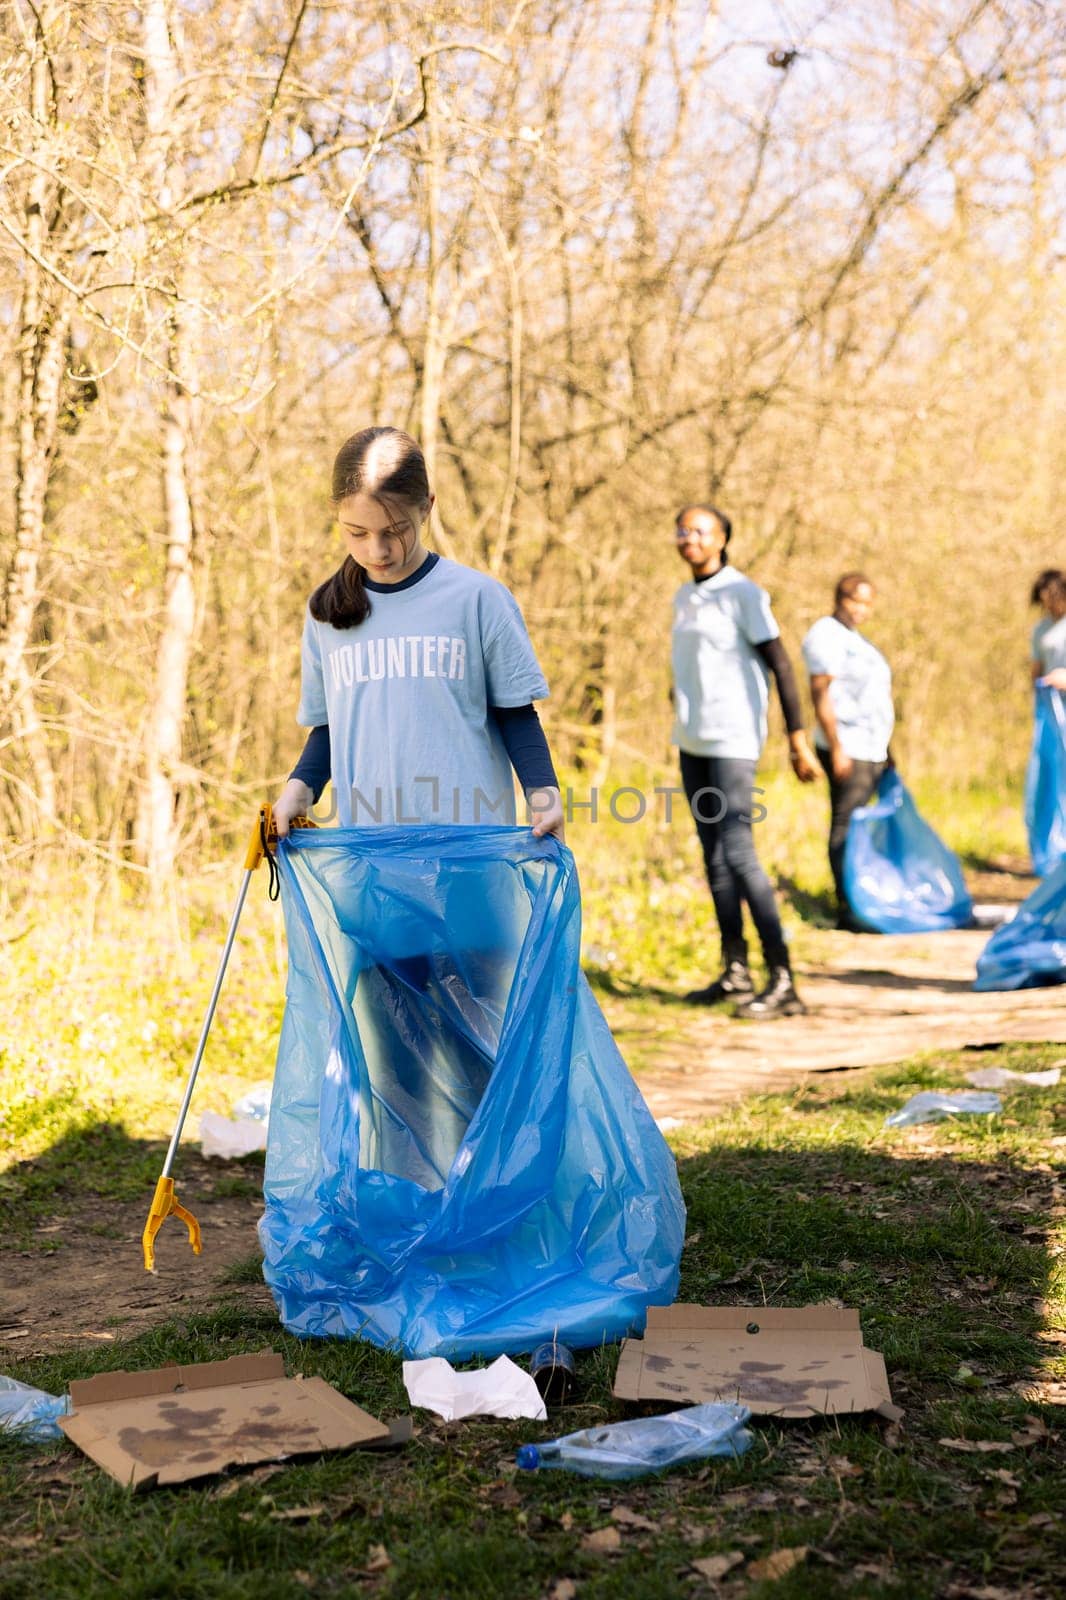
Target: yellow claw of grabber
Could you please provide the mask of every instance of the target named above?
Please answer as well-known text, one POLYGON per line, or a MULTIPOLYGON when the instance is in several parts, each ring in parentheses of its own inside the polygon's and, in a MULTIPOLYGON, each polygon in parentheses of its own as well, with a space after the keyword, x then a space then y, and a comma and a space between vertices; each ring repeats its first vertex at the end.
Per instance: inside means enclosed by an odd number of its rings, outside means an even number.
POLYGON ((173 1179, 162 1175, 158 1181, 146 1224, 142 1236, 145 1269, 151 1272, 155 1271, 154 1245, 156 1236, 165 1219, 172 1214, 186 1224, 192 1249, 197 1254, 201 1254, 202 1242, 200 1225, 194 1215, 182 1206, 175 1197, 173 1179))

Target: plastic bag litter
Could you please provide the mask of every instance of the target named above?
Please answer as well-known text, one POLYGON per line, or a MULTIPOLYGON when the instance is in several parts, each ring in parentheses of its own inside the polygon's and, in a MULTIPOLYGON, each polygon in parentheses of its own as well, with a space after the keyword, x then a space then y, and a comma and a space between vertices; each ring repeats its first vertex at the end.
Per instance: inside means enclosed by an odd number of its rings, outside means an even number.
POLYGON ((748 1406, 706 1402, 665 1415, 642 1418, 585 1429, 546 1443, 522 1445, 516 1453, 517 1466, 524 1469, 561 1468, 584 1476, 616 1480, 632 1479, 688 1462, 719 1456, 739 1457, 749 1448, 753 1436, 744 1426, 751 1416, 748 1406))
POLYGON ((947 1093, 938 1091, 923 1091, 912 1096, 899 1110, 886 1116, 885 1126, 898 1127, 930 1122, 960 1115, 978 1115, 999 1113, 1003 1108, 997 1094, 965 1090, 947 1093))
POLYGON ((246 1119, 264 1123, 268 1121, 272 1091, 272 1080, 265 1080, 256 1084, 233 1104, 233 1115, 239 1119, 246 1119))
POLYGON ((1026 775, 1024 798, 1024 815, 1034 872, 1044 878, 1066 857, 1066 698, 1061 692, 1038 682, 1035 695, 1033 738, 1026 775))
POLYGON ((211 1112, 203 1112, 200 1121, 200 1133, 202 1153, 205 1157, 235 1159, 267 1148, 268 1125, 261 1120, 245 1117, 234 1120, 211 1112))
POLYGON ((283 841, 277 852, 289 947, 289 980, 270 1120, 261 1239, 266 1274, 285 1326, 301 1336, 362 1338, 413 1357, 491 1355, 529 1350, 552 1334, 573 1348, 594 1345, 643 1326, 647 1304, 673 1301, 685 1222, 675 1161, 628 1072, 579 967, 580 899, 573 857, 553 839, 535 839, 527 828, 411 827, 302 831, 283 841))
POLYGON ((206 1157, 235 1159, 267 1148, 268 1125, 272 1083, 265 1081, 255 1085, 233 1105, 234 1118, 227 1118, 212 1112, 203 1113, 200 1120, 201 1153, 206 1157))
POLYGON ((882 775, 876 800, 852 813, 845 850, 844 875, 846 897, 855 916, 875 931, 886 934, 928 932, 964 926, 971 922, 973 908, 958 859, 923 818, 895 769, 889 769, 882 775))
POLYGON ((547 1413, 544 1400, 531 1375, 505 1356, 501 1356, 486 1369, 458 1372, 442 1357, 403 1362, 403 1378, 411 1404, 430 1410, 447 1420, 476 1416, 545 1420, 547 1413))
POLYGON ((0 1431, 14 1433, 31 1442, 46 1442, 64 1437, 56 1419, 69 1412, 69 1396, 58 1397, 21 1383, 10 1377, 0 1374, 0 1431))
POLYGON ((979 991, 1007 990, 1056 985, 1066 982, 1066 860, 1062 860, 1024 902, 1012 920, 994 933, 979 956, 974 987, 979 991))
POLYGON ((1055 1067, 1041 1071, 1027 1072, 1017 1072, 997 1067, 991 1067, 972 1070, 966 1073, 967 1081, 978 1087, 988 1089, 1009 1088, 1016 1084, 1025 1084, 1044 1087, 1050 1087, 1058 1084, 1061 1077, 1061 1068, 1055 1067))

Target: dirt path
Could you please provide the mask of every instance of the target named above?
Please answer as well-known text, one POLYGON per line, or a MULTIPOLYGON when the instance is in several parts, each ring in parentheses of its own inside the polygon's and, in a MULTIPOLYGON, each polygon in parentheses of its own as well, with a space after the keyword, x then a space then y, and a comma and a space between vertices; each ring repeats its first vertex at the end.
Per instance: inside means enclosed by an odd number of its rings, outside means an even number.
POLYGON ((249 1304, 271 1304, 269 1294, 263 1283, 226 1286, 227 1270, 257 1250, 256 1224, 262 1211, 262 1199, 255 1193, 239 1197, 215 1197, 211 1191, 222 1173, 231 1174, 231 1165, 206 1161, 182 1146, 180 1191, 201 1222, 204 1249, 199 1257, 192 1253, 184 1225, 171 1217, 157 1239, 157 1270, 151 1276, 144 1271, 140 1237, 152 1193, 147 1188, 142 1203, 86 1200, 83 1211, 71 1215, 68 1202, 35 1231, 40 1243, 46 1236, 53 1250, 18 1250, 0 1243, 0 1372, 5 1352, 20 1359, 67 1348, 126 1340, 161 1323, 209 1309, 230 1291, 249 1304))
MULTIPOLYGON (((809 1076, 898 1061, 925 1051, 1023 1041, 1066 1042, 1066 989, 1055 987, 1007 993, 976 993, 972 987, 977 958, 990 935, 986 929, 919 936, 858 936, 828 931, 820 936, 821 958, 816 967, 799 968, 797 980, 810 1014, 772 1023, 739 1022, 718 1011, 695 1015, 685 1044, 657 1067, 640 1075, 641 1088, 656 1118, 688 1120, 710 1114, 745 1095, 789 1088, 809 1076)), ((980 887, 991 900, 1017 899, 1026 885, 1004 875, 981 874, 980 887)))

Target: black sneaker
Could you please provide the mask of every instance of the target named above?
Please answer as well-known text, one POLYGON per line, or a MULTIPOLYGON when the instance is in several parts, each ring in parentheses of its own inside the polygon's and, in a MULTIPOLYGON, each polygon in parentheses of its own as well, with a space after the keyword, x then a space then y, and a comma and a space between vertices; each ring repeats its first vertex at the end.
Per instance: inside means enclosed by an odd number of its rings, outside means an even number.
POLYGON ((699 1005, 714 1005, 730 1000, 742 1002, 754 997, 754 985, 746 962, 730 961, 718 979, 706 987, 687 993, 683 998, 687 1003, 699 1005))
POLYGON ((769 1020, 787 1016, 806 1014, 807 1008, 796 992, 790 969, 785 966, 776 966, 771 968, 766 988, 753 998, 738 1006, 735 1015, 742 1018, 757 1020, 769 1020))

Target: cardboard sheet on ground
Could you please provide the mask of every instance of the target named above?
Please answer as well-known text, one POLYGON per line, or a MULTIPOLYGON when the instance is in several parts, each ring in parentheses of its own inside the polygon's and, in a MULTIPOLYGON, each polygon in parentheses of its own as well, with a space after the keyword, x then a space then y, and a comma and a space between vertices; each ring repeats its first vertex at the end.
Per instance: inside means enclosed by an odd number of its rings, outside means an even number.
POLYGON ((229 1467, 378 1443, 389 1437, 389 1428, 360 1409, 320 1378, 285 1377, 283 1357, 270 1351, 202 1364, 166 1367, 140 1372, 113 1371, 70 1383, 72 1412, 59 1420, 64 1433, 112 1477, 135 1489, 177 1484, 223 1471, 229 1467))
POLYGON ((645 1337, 623 1342, 613 1393, 622 1400, 743 1403, 755 1414, 795 1417, 874 1411, 893 1421, 903 1414, 892 1402, 883 1356, 864 1347, 858 1311, 821 1305, 800 1308, 675 1306, 649 1308, 645 1337))

